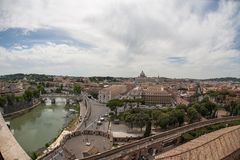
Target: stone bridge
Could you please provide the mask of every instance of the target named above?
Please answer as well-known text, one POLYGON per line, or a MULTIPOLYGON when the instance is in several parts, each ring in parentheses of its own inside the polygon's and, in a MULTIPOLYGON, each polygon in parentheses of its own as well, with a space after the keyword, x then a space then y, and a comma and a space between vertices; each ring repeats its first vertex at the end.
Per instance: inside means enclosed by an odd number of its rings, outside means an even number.
POLYGON ((75 100, 81 100, 82 98, 82 96, 81 95, 67 94, 41 94, 40 97, 41 98, 45 101, 48 97, 50 99, 52 104, 54 104, 56 100, 56 98, 65 98, 67 103, 71 102, 70 101, 70 99, 75 100))
POLYGON ((152 156, 153 159, 155 155, 172 148, 180 143, 181 137, 184 133, 200 128, 214 124, 221 123, 226 123, 226 124, 232 121, 239 120, 240 120, 240 116, 236 116, 238 117, 227 117, 203 121, 180 127, 164 132, 142 139, 137 141, 105 152, 92 156, 84 158, 84 160, 94 160, 98 159, 107 160, 123 160, 121 159, 128 160, 136 160, 142 156, 143 156, 147 157, 152 156))
POLYGON ((3 118, 1 112, 0 114, 0 158, 1 160, 1 155, 4 160, 29 160, 31 159, 21 147, 16 140, 10 131, 6 124, 6 123, 3 118))

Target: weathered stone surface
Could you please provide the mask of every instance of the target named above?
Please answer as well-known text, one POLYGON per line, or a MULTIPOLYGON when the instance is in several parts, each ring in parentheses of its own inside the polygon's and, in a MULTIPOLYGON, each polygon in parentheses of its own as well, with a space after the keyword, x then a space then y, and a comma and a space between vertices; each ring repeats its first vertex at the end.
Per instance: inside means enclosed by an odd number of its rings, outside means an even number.
POLYGON ((5 123, 5 122, 0 112, 0 151, 4 159, 5 160, 29 160, 31 159, 21 147, 13 136, 12 134, 5 123))
POLYGON ((174 149, 159 155, 154 158, 157 160, 178 159, 181 157, 181 159, 188 160, 203 160, 207 159, 212 160, 217 160, 222 159, 228 156, 239 149, 240 149, 240 137, 239 139, 240 131, 240 126, 233 126, 216 131, 202 136, 189 142, 182 145, 174 149))

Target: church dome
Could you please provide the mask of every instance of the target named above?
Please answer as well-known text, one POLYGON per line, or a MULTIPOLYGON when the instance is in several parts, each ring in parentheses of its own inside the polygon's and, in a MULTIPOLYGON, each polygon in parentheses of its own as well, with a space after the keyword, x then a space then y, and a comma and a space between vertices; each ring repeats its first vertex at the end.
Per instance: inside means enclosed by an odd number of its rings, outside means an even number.
POLYGON ((146 76, 144 72, 142 71, 140 74, 140 76, 141 78, 145 78, 146 76))

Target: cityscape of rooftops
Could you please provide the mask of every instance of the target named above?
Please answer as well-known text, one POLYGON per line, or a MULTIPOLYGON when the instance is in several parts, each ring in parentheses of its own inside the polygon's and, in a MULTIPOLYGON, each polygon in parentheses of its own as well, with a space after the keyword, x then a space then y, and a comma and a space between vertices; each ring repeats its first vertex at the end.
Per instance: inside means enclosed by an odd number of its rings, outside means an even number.
POLYGON ((240 0, 90 0, 0 0, 0 160, 137 160, 240 160, 240 0))

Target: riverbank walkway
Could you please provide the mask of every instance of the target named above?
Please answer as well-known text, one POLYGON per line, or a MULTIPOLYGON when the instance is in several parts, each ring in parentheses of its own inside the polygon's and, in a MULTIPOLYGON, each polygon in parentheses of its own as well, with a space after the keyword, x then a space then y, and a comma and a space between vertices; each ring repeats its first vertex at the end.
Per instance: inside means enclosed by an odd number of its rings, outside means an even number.
POLYGON ((13 136, 11 132, 6 124, 5 120, 4 120, 2 115, 0 112, 0 151, 4 159, 5 160, 29 160, 31 159, 27 154, 21 147, 13 136))

